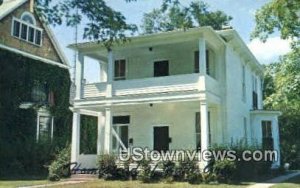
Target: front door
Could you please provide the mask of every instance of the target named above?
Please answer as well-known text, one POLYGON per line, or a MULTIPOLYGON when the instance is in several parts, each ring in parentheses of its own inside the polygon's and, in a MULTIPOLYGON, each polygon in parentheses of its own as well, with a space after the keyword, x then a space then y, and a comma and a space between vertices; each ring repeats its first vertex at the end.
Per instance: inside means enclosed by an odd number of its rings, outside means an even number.
POLYGON ((165 151, 169 150, 169 128, 168 126, 165 126, 161 127, 154 127, 154 147, 153 149, 162 152, 160 151, 165 151))

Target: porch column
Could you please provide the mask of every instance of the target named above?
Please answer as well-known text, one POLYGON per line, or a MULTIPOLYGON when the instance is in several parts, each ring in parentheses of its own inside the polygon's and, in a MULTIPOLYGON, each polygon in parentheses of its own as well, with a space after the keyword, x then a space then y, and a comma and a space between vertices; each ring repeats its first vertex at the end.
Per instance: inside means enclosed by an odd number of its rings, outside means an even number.
POLYGON ((105 124, 105 120, 104 116, 102 112, 98 112, 97 118, 98 118, 97 135, 97 153, 98 155, 103 154, 104 146, 104 138, 105 124))
POLYGON ((80 145, 80 114, 77 112, 73 112, 73 116, 72 133, 71 151, 71 162, 77 162, 78 160, 80 145))
POLYGON ((277 168, 280 166, 280 145, 279 132, 278 121, 278 117, 275 117, 272 121, 272 128, 273 142, 274 150, 278 152, 277 161, 273 163, 272 167, 277 168))
POLYGON ((112 126, 112 121, 111 110, 110 108, 106 108, 105 111, 105 127, 104 144, 104 153, 109 154, 111 151, 111 142, 112 126))
POLYGON ((109 50, 108 53, 108 66, 107 71, 108 69, 107 74, 107 97, 112 97, 112 85, 114 74, 114 61, 113 54, 112 50, 109 50))
POLYGON ((203 154, 203 151, 207 150, 209 146, 209 134, 208 113, 208 109, 206 101, 200 101, 200 113, 201 131, 201 151, 203 154))
POLYGON ((200 38, 199 39, 199 65, 200 73, 201 75, 205 75, 206 73, 206 42, 204 38, 202 37, 200 38))
POLYGON ((77 74, 73 76, 75 76, 75 84, 76 88, 75 99, 77 99, 77 100, 82 98, 82 82, 84 71, 84 57, 83 55, 79 53, 78 56, 78 58, 76 62, 76 66, 74 67, 76 67, 75 74, 77 74))

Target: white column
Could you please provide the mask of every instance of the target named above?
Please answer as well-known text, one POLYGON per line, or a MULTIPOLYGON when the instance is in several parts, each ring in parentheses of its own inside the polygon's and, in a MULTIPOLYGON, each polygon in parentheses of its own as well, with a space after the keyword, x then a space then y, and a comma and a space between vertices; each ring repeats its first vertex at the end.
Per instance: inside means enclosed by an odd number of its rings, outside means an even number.
POLYGON ((206 43, 204 38, 199 38, 199 65, 200 73, 201 75, 205 75, 206 73, 206 43))
POLYGON ((112 125, 112 121, 111 110, 110 108, 106 108, 105 111, 105 127, 104 144, 104 153, 109 154, 111 151, 111 141, 112 125))
POLYGON ((80 114, 76 112, 74 112, 73 115, 72 136, 71 149, 71 162, 78 162, 79 151, 80 145, 80 114))
POLYGON ((84 56, 82 54, 78 54, 78 58, 76 62, 76 69, 75 82, 76 88, 75 99, 77 99, 77 100, 82 98, 82 82, 84 71, 84 56))
POLYGON ((273 143, 274 149, 277 153, 278 154, 277 161, 273 163, 272 167, 276 167, 275 168, 280 166, 280 143, 279 134, 278 119, 279 118, 275 117, 272 122, 272 127, 273 143))
POLYGON ((97 154, 99 155, 103 153, 104 147, 104 137, 105 133, 104 135, 105 125, 105 118, 102 112, 99 112, 97 118, 98 116, 98 121, 97 138, 97 154))
POLYGON ((113 87, 112 85, 114 74, 114 60, 112 50, 109 50, 108 53, 108 58, 107 79, 108 84, 107 85, 107 97, 112 97, 112 91, 113 87))
POLYGON ((208 112, 207 103, 205 101, 201 101, 200 103, 200 107, 201 125, 201 151, 207 150, 209 146, 209 135, 208 112))

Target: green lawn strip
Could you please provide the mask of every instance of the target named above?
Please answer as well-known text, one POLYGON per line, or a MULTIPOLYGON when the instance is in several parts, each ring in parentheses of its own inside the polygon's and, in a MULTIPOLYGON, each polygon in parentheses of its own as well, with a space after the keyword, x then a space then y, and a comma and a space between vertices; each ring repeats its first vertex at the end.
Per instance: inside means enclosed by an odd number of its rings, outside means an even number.
POLYGON ((295 177, 294 177, 281 183, 275 184, 277 185, 272 186, 272 188, 300 188, 300 175, 295 177))
POLYGON ((50 181, 46 180, 0 180, 0 188, 11 188, 23 186, 38 185, 47 184, 51 183, 50 181))
POLYGON ((71 188, 92 188, 96 187, 115 188, 123 187, 134 188, 153 188, 151 187, 158 188, 177 188, 190 187, 207 188, 205 187, 212 188, 241 188, 246 188, 244 187, 251 185, 247 183, 235 185, 223 184, 216 184, 212 185, 206 184, 202 184, 192 185, 186 182, 182 182, 164 183, 163 182, 157 183, 143 183, 139 181, 107 181, 103 180, 99 179, 101 180, 97 180, 84 183, 66 185, 62 185, 52 186, 54 188, 66 188, 64 187, 71 188))

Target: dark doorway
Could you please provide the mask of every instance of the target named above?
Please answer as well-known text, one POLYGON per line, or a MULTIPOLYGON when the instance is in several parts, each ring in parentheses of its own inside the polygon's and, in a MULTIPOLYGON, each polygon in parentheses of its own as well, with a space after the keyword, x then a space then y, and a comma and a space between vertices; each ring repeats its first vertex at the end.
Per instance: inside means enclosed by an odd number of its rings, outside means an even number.
POLYGON ((154 62, 154 77, 167 76, 169 76, 169 63, 166 59, 165 61, 158 61, 154 62))
POLYGON ((167 126, 163 126, 165 127, 154 127, 154 150, 160 151, 168 151, 169 149, 169 127, 167 126))

